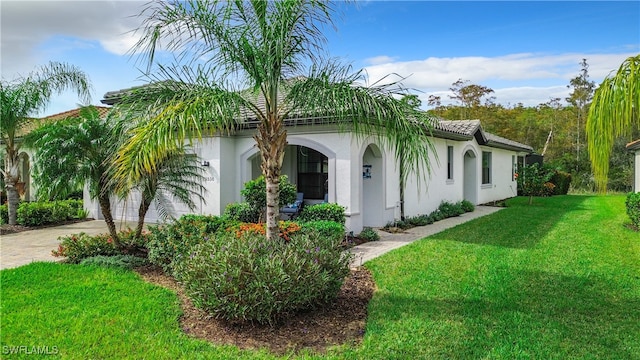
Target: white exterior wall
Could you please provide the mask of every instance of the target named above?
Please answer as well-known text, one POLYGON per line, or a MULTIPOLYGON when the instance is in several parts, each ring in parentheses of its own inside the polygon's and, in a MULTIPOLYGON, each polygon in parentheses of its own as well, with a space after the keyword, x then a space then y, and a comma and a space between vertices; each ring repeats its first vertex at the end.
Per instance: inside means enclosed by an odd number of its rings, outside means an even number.
POLYGON ((479 181, 481 182, 482 166, 482 151, 490 152, 492 154, 490 184, 481 184, 478 194, 478 204, 482 204, 517 196, 517 183, 512 176, 512 155, 517 155, 517 152, 506 150, 483 146, 481 146, 481 151, 479 155, 478 162, 479 169, 478 170, 479 181))
MULTIPOLYGON (((306 146, 322 153, 328 158, 328 200, 345 207, 347 218, 346 225, 349 230, 358 233, 366 226, 380 227, 400 217, 400 187, 399 170, 392 150, 377 145, 372 138, 360 139, 349 133, 340 133, 332 126, 316 126, 312 128, 300 126, 288 128, 288 144, 306 146), (371 177, 364 177, 365 165, 370 165, 371 177)), ((517 184, 512 178, 512 157, 516 152, 477 145, 476 140, 462 141, 432 138, 438 156, 432 155, 431 160, 432 174, 426 182, 415 177, 406 184, 404 209, 406 217, 427 214, 438 208, 442 201, 457 202, 471 196, 475 205, 516 196, 517 184), (482 151, 490 151, 492 155, 491 184, 481 186, 482 162, 482 151), (447 179, 447 146, 453 146, 453 179, 447 179), (474 154, 465 164, 465 153, 474 154)), ((206 202, 201 203, 194 212, 176 204, 173 215, 177 217, 186 213, 221 215, 227 204, 242 201, 240 193, 244 183, 260 175, 259 154, 250 130, 231 137, 216 136, 204 139, 193 146, 194 152, 210 163, 205 169, 206 202)), ((114 220, 137 220, 138 202, 133 194, 126 202, 113 202, 114 220)), ((282 173, 297 174, 297 163, 290 150, 285 155, 282 173)), ((101 218, 98 204, 89 200, 85 190, 85 206, 90 212, 90 217, 101 218)), ((148 212, 146 222, 160 221, 153 207, 148 212)), ((636 155, 636 163, 640 162, 640 155, 636 155)), ((295 183, 297 179, 291 177, 291 182, 295 183)))

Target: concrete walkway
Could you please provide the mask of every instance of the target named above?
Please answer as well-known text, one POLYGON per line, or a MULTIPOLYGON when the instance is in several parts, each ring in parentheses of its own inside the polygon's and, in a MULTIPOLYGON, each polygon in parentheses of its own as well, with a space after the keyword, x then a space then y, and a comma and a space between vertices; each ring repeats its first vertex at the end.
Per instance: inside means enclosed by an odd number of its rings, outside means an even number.
MULTIPOLYGON (((18 233, 4 235, 0 235, 0 269, 12 268, 27 264, 36 261, 57 261, 61 259, 52 256, 51 251, 58 248, 59 243, 58 237, 84 232, 91 235, 95 235, 108 232, 106 224, 103 220, 93 220, 78 223, 35 230, 25 231, 18 233)), ((132 223, 118 223, 116 225, 118 229, 134 228, 136 224, 132 223)))
MULTIPOLYGON (((57 261, 61 259, 51 256, 51 251, 57 248, 59 244, 58 237, 83 232, 92 235, 108 232, 105 222, 101 220, 94 220, 74 224, 28 231, 0 236, 0 269, 12 268, 20 266, 36 261, 57 261)), ((430 225, 412 228, 403 233, 393 234, 380 231, 381 239, 374 242, 370 242, 353 247, 351 250, 355 255, 352 266, 359 266, 370 260, 402 246, 466 222, 495 212, 501 209, 497 207, 476 206, 475 211, 457 217, 445 219, 430 225)), ((117 223, 118 229, 135 228, 135 223, 117 223)))
POLYGON ((386 253, 415 241, 477 218, 485 216, 503 209, 499 207, 481 206, 476 206, 474 211, 457 217, 448 218, 429 225, 416 227, 407 230, 403 233, 393 234, 382 231, 378 231, 381 237, 379 241, 365 243, 352 248, 351 251, 355 255, 351 265, 353 267, 359 266, 370 260, 386 253))

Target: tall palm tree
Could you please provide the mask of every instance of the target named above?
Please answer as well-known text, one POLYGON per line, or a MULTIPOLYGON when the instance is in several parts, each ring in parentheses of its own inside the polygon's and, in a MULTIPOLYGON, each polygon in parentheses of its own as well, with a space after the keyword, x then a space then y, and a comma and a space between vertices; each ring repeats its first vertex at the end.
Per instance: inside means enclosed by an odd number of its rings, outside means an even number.
POLYGON ((609 161, 614 142, 617 137, 629 135, 632 129, 632 123, 640 123, 640 55, 627 58, 621 65, 614 75, 606 77, 595 93, 588 117, 586 127, 590 157, 598 191, 606 192, 608 179, 609 161))
POLYGON ((407 92, 400 82, 367 85, 365 74, 331 60, 325 60, 322 49, 325 39, 321 28, 332 25, 331 15, 334 11, 327 2, 311 0, 265 1, 191 1, 181 2, 154 2, 140 14, 146 18, 141 29, 142 37, 132 50, 141 54, 151 70, 158 47, 177 53, 175 62, 167 66, 157 65, 157 72, 149 77, 155 82, 144 91, 132 91, 121 99, 121 106, 146 111, 148 122, 135 130, 129 143, 120 151, 116 160, 116 174, 124 188, 138 181, 148 169, 156 167, 168 144, 183 143, 186 139, 199 138, 210 132, 230 132, 251 122, 258 125, 254 137, 260 151, 262 162, 261 169, 266 181, 267 205, 267 237, 277 239, 279 181, 287 138, 285 119, 313 118, 338 124, 361 137, 372 136, 383 145, 391 145, 395 150, 395 154, 410 171, 422 176, 430 171, 429 157, 431 146, 428 122, 421 122, 422 113, 393 97, 407 92))
POLYGON ((89 102, 91 86, 87 75, 76 67, 65 63, 51 62, 26 75, 12 81, 0 81, 0 96, 1 120, 0 135, 5 148, 4 160, 5 168, 0 170, 5 179, 8 205, 9 224, 15 224, 19 199, 17 185, 20 181, 18 167, 21 144, 19 139, 24 133, 33 120, 32 116, 38 112, 44 110, 50 102, 53 95, 69 90, 74 90, 83 102, 89 102))

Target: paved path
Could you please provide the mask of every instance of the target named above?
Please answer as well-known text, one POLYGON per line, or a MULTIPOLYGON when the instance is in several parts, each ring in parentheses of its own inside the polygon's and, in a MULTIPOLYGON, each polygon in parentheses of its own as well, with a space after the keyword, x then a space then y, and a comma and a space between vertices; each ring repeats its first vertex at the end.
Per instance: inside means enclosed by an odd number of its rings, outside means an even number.
MULTIPOLYGON (((4 235, 0 235, 0 269, 11 268, 16 267, 30 263, 34 261, 57 261, 61 259, 52 256, 51 251, 58 248, 59 242, 57 237, 83 232, 91 235, 95 235, 108 232, 106 224, 103 220, 94 220, 36 230, 24 231, 19 233, 4 235)), ((125 223, 122 229, 126 229, 127 226, 134 228, 136 224, 130 223, 125 223)), ((120 229, 122 224, 117 222, 116 226, 120 229)))
MULTIPOLYGON (((83 232, 93 235, 108 232, 105 222, 101 219, 73 224, 0 236, 0 269, 17 267, 36 261, 58 261, 59 259, 52 256, 51 251, 57 248, 59 244, 58 237, 83 232)), ((381 240, 362 244, 351 249, 355 256, 351 266, 359 266, 367 261, 412 242, 437 233, 463 223, 495 212, 501 209, 497 207, 476 206, 475 211, 457 217, 445 219, 430 225, 413 228, 399 234, 392 234, 380 231, 381 240)), ((118 224, 118 228, 135 227, 134 223, 118 224)))
POLYGON ((381 237, 379 241, 365 243, 354 247, 351 250, 355 255, 351 265, 355 267, 359 266, 370 260, 386 253, 415 241, 453 227, 471 220, 494 213, 502 209, 501 207, 476 206, 474 211, 457 217, 448 218, 429 225, 416 227, 407 230, 403 233, 393 234, 382 231, 378 231, 381 237))

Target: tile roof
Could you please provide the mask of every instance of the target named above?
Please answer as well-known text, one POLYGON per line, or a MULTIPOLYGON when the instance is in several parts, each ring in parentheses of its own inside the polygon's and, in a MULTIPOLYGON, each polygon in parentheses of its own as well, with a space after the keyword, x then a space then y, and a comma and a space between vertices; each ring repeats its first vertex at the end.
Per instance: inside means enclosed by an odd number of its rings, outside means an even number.
MULTIPOLYGON (((81 108, 74 109, 47 116, 40 119, 40 120, 45 121, 52 121, 61 120, 74 117, 79 117, 81 108)), ((101 106, 94 106, 98 111, 100 117, 105 117, 108 111, 112 108, 101 106)))

